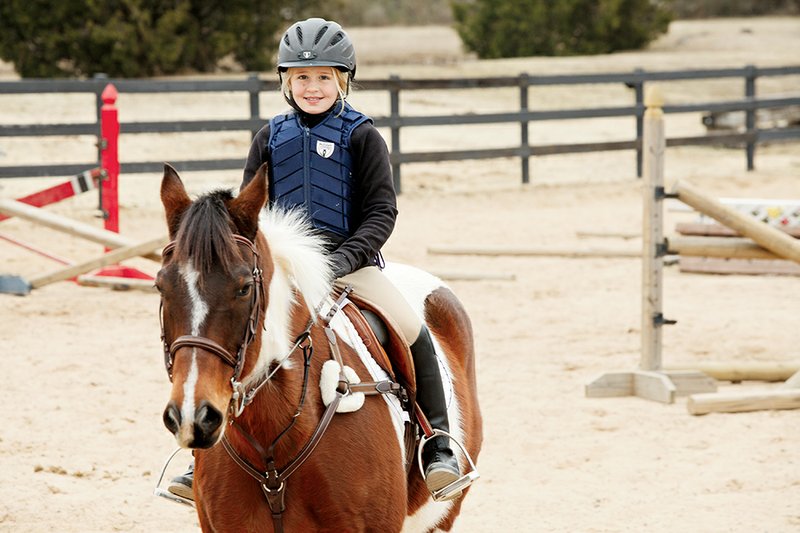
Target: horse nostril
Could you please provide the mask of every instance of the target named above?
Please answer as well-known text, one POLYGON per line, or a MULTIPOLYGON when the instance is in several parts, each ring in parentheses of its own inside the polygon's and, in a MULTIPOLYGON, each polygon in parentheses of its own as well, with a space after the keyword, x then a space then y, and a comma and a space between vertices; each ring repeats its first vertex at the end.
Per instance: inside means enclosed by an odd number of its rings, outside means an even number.
POLYGON ((195 421, 197 428, 205 437, 210 437, 219 427, 222 424, 223 418, 222 414, 215 408, 207 402, 203 402, 196 412, 195 421))
POLYGON ((166 427, 171 433, 176 434, 179 429, 181 421, 181 416, 180 411, 177 407, 174 402, 170 402, 164 411, 163 416, 163 421, 166 427))

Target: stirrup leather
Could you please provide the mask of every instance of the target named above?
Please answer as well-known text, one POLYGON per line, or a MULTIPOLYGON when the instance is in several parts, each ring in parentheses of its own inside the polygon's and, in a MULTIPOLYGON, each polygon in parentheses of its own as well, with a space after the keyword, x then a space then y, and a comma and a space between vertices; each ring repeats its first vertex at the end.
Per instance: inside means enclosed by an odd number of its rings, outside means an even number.
POLYGON ((154 495, 161 497, 173 502, 189 506, 195 508, 195 503, 191 500, 174 494, 165 489, 161 488, 161 485, 166 471, 169 465, 174 458, 183 448, 178 447, 167 459, 165 462, 153 492, 154 495))
POLYGON ((418 464, 421 475, 424 481, 426 481, 426 477, 423 465, 422 454, 424 446, 428 441, 435 437, 440 436, 447 437, 458 446, 466 458, 469 465, 470 470, 458 479, 442 488, 432 492, 432 496, 433 500, 438 502, 447 500, 454 495, 470 486, 475 481, 479 479, 480 475, 472 459, 463 444, 454 438, 447 432, 433 428, 431 435, 422 435, 418 444, 417 457, 418 464))

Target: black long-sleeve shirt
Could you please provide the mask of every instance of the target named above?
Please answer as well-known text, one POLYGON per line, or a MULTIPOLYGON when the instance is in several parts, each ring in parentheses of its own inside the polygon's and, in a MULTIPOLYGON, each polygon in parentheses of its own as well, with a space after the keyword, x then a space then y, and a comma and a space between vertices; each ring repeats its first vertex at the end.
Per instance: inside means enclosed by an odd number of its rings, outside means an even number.
MULTIPOLYGON (((350 143, 353 165, 353 174, 355 181, 353 204, 355 210, 354 229, 351 236, 345 239, 333 233, 324 232, 331 244, 330 250, 339 264, 342 258, 347 265, 338 265, 336 275, 340 277, 374 262, 376 256, 393 231, 397 214, 396 194, 394 189, 388 150, 385 142, 375 127, 368 121, 358 126, 352 133, 350 143)), ((269 160, 270 155, 268 147, 270 128, 268 123, 257 133, 251 145, 244 170, 242 188, 251 180, 260 166, 269 160)), ((311 115, 300 113, 301 120, 311 128, 325 118, 328 114, 311 115)), ((338 109, 338 104, 332 109, 338 109)))

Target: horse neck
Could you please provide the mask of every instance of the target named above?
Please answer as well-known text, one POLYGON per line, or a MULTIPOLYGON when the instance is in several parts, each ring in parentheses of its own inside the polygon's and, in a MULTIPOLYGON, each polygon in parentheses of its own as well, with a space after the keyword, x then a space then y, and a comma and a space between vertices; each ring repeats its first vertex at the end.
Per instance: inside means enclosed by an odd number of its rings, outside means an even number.
MULTIPOLYGON (((275 450, 275 458, 279 465, 295 456, 311 437, 322 412, 319 389, 320 367, 330 356, 329 348, 321 327, 314 325, 311 331, 311 343, 313 347, 304 400, 303 398, 304 378, 304 361, 306 352, 300 347, 294 349, 288 359, 290 367, 283 366, 258 393, 236 422, 266 449, 278 436, 286 428, 294 421, 292 428, 279 440, 275 450), (302 400, 303 405, 299 415, 295 417, 302 400)), ((299 296, 291 311, 292 321, 291 325, 292 345, 296 336, 305 330, 311 318, 303 298, 299 296)))

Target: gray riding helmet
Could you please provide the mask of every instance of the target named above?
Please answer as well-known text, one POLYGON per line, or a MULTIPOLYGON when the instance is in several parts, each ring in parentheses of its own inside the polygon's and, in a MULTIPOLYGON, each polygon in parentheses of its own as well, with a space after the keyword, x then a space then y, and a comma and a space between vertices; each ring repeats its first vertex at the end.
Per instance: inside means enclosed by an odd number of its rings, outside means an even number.
POLYGON ((280 41, 278 53, 278 73, 285 72, 289 67, 332 66, 350 73, 350 78, 354 78, 356 70, 356 60, 354 47, 350 38, 338 23, 320 18, 311 18, 295 23, 285 32, 280 41))

